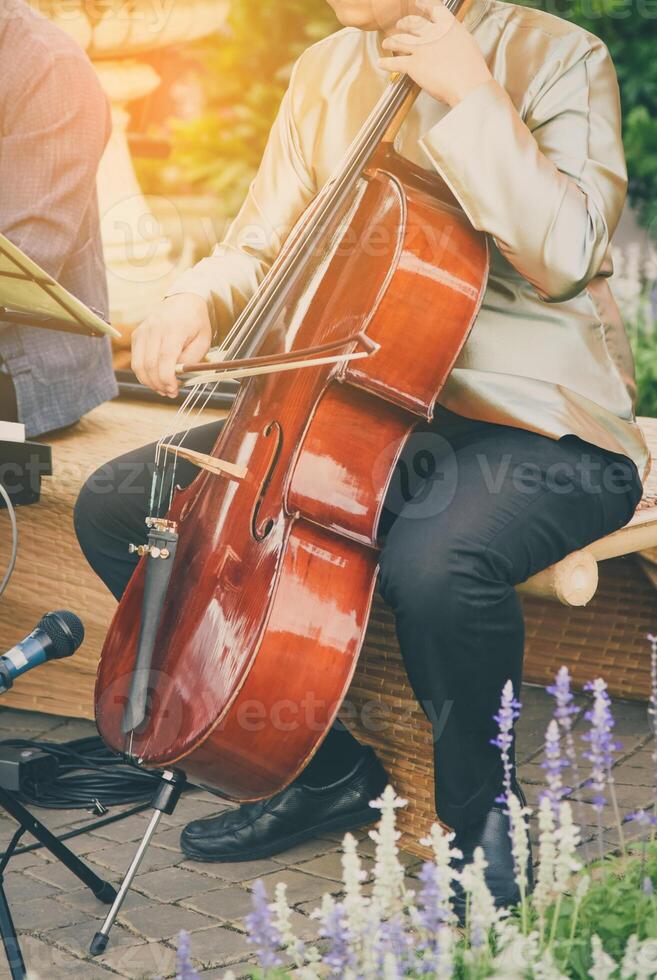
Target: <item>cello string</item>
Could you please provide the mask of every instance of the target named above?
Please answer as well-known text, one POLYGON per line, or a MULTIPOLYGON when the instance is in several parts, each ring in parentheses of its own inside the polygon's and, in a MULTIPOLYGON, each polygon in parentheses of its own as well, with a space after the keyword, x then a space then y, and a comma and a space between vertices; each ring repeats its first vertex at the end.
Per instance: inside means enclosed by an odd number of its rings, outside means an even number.
MULTIPOLYGON (((157 505, 157 515, 161 513, 162 501, 167 474, 167 465, 171 467, 171 490, 169 506, 173 495, 177 458, 177 453, 169 453, 165 447, 171 447, 174 443, 174 439, 178 436, 177 449, 182 446, 191 428, 189 421, 197 405, 202 398, 210 383, 206 382, 193 386, 173 420, 173 431, 158 442, 156 452, 156 466, 159 471, 159 491, 157 505), (187 425, 183 427, 182 423, 183 419, 187 420, 187 425)), ((200 416, 213 392, 211 390, 202 404, 196 411, 197 416, 200 416)))
POLYGON ((295 242, 290 253, 284 257, 282 262, 273 264, 264 279, 260 288, 248 303, 228 334, 224 343, 224 349, 228 348, 230 357, 234 355, 239 348, 249 337, 257 324, 260 314, 264 312, 272 297, 288 277, 290 271, 305 252, 318 224, 330 213, 335 199, 343 188, 345 178, 350 176, 356 161, 362 154, 367 143, 372 141, 371 135, 372 129, 379 129, 383 120, 388 114, 402 84, 412 85, 404 75, 400 80, 395 80, 389 84, 334 173, 324 185, 318 195, 320 202, 317 214, 313 216, 313 220, 295 242))
MULTIPOLYGON (((223 350, 231 343, 230 356, 234 355, 237 348, 247 340, 255 328, 261 313, 265 312, 272 293, 276 292, 307 247, 319 223, 326 217, 341 192, 351 179, 358 179, 367 160, 360 159, 364 151, 369 157, 379 143, 382 136, 380 129, 388 124, 413 87, 413 81, 406 74, 399 74, 387 87, 346 152, 336 170, 319 192, 319 198, 325 197, 315 215, 282 263, 273 265, 265 277, 259 289, 246 306, 227 335, 223 350), (352 172, 357 166, 357 173, 352 172)), ((451 12, 458 12, 465 0, 447 0, 445 6, 451 12)))
POLYGON ((407 87, 410 91, 413 83, 407 76, 400 76, 390 83, 381 96, 359 132, 348 148, 334 173, 319 191, 318 197, 321 202, 316 215, 294 244, 293 250, 281 263, 273 265, 265 277, 259 289, 246 306, 227 336, 226 344, 232 343, 231 353, 233 353, 237 342, 241 342, 247 336, 245 329, 250 331, 255 324, 252 322, 260 312, 258 306, 266 305, 269 295, 279 284, 279 280, 286 278, 290 267, 306 249, 318 222, 326 215, 333 204, 335 195, 341 189, 344 176, 348 176, 368 143, 373 141, 371 131, 379 129, 393 108, 396 97, 403 101, 398 93, 407 87))
MULTIPOLYGON (((173 461, 170 484, 168 505, 167 510, 171 507, 175 490, 175 478, 179 456, 178 451, 183 445, 190 430, 189 427, 176 445, 173 455, 173 461)), ((205 393, 208 388, 211 389, 207 393, 202 405, 197 409, 197 416, 199 417, 205 409, 209 400, 215 392, 221 381, 216 381, 213 383, 209 383, 199 386, 202 390, 201 395, 205 393)))
POLYGON ((161 504, 162 492, 162 482, 165 476, 164 469, 161 464, 162 452, 166 440, 174 437, 187 413, 188 406, 195 398, 197 394, 197 387, 193 386, 187 394, 183 402, 179 407, 171 424, 174 432, 165 432, 157 442, 155 448, 154 471, 152 480, 149 513, 152 518, 158 512, 161 504), (155 498, 159 487, 159 492, 156 510, 155 498))
MULTIPOLYGON (((171 445, 176 435, 180 436, 179 446, 188 434, 189 427, 183 426, 183 421, 191 416, 192 411, 202 395, 207 383, 193 386, 187 394, 172 421, 171 429, 158 440, 155 451, 155 467, 151 492, 150 509, 150 516, 154 516, 156 490, 159 484, 159 492, 157 504, 157 515, 160 511, 163 491, 166 474, 166 465, 169 454, 163 451, 165 445, 171 445)), ((172 479, 176 478, 174 473, 172 479)))

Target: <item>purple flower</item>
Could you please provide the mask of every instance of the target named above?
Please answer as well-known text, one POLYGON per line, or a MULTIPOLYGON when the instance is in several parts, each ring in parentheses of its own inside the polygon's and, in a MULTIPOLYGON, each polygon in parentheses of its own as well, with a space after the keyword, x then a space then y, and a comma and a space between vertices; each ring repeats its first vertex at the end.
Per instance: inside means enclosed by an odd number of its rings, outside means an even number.
POLYGON ((327 909, 323 906, 318 934, 328 941, 328 947, 322 958, 324 963, 330 968, 332 975, 342 977, 346 971, 353 968, 353 953, 350 947, 350 934, 343 905, 339 903, 331 902, 327 909))
POLYGON ((635 822, 644 829, 651 826, 657 826, 657 817, 653 816, 643 809, 640 809, 631 813, 625 818, 625 822, 635 822))
POLYGON ((567 792, 562 781, 562 771, 569 766, 569 761, 562 756, 560 732, 557 720, 553 718, 547 727, 545 739, 545 759, 541 765, 545 771, 547 788, 541 793, 541 797, 546 797, 550 800, 555 816, 557 816, 560 802, 567 792))
POLYGON ((380 965, 381 972, 383 973, 384 961, 388 956, 387 969, 387 975, 390 975, 390 954, 395 965, 398 977, 404 977, 410 968, 415 965, 415 947, 412 943, 411 937, 405 928, 403 917, 398 913, 381 924, 379 949, 380 965))
POLYGON ((562 666, 557 673, 554 684, 546 688, 547 692, 555 698, 556 704, 554 716, 562 728, 569 729, 572 727, 572 717, 578 713, 578 709, 574 701, 574 696, 571 689, 571 678, 567 667, 562 666))
POLYGON ((429 935, 435 934, 445 918, 445 913, 442 904, 442 891, 439 871, 434 861, 425 861, 418 876, 422 884, 419 895, 420 906, 419 910, 419 921, 429 935))
POLYGON ((176 957, 176 980, 200 980, 200 976, 192 965, 190 957, 190 941, 189 934, 182 930, 179 935, 179 939, 176 957))
POLYGON ((282 938, 274 924, 264 884, 261 879, 257 879, 254 885, 252 897, 252 912, 245 917, 245 924, 248 931, 248 941, 256 945, 260 964, 266 970, 281 965, 282 961, 278 955, 278 951, 282 944, 282 938))
POLYGON ((612 738, 614 722, 606 683, 600 678, 584 686, 593 693, 593 705, 585 715, 591 726, 589 732, 582 737, 590 745, 584 756, 591 764, 591 776, 588 782, 593 788, 595 793, 593 804, 599 814, 606 802, 605 791, 613 763, 613 753, 620 747, 612 738))
POLYGON ((501 754, 504 776, 503 781, 504 793, 496 802, 505 802, 511 793, 511 788, 513 769, 511 758, 514 737, 513 730, 515 722, 519 716, 521 705, 519 701, 515 699, 512 682, 508 679, 502 691, 500 710, 494 717, 498 727, 498 736, 490 742, 499 749, 501 754))
POLYGON ((433 975, 438 972, 439 962, 441 953, 440 944, 440 930, 451 918, 449 907, 446 903, 442 885, 442 874, 434 861, 425 861, 418 877, 422 883, 419 896, 418 919, 426 935, 418 947, 418 952, 422 952, 422 959, 416 967, 421 973, 433 975))

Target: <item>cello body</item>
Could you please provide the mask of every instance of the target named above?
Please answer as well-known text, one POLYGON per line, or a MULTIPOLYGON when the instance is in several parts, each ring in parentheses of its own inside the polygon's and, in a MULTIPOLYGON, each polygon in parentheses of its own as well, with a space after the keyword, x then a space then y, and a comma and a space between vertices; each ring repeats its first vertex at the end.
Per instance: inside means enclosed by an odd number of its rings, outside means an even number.
POLYGON ((275 354, 328 343, 361 331, 379 347, 365 359, 249 378, 244 383, 212 453, 247 469, 243 480, 202 471, 187 488, 177 491, 167 518, 177 523, 179 540, 158 629, 149 679, 149 712, 145 724, 127 738, 120 725, 137 651, 145 562, 143 557, 118 607, 102 653, 96 685, 97 725, 107 744, 148 766, 178 768, 232 800, 249 801, 270 796, 288 784, 309 760, 333 722, 349 686, 365 634, 377 572, 379 515, 400 453, 419 419, 431 419, 433 407, 478 313, 487 280, 488 255, 485 237, 474 229, 439 177, 410 163, 386 148, 372 161, 319 246, 305 256, 303 274, 290 289, 259 353, 275 354))

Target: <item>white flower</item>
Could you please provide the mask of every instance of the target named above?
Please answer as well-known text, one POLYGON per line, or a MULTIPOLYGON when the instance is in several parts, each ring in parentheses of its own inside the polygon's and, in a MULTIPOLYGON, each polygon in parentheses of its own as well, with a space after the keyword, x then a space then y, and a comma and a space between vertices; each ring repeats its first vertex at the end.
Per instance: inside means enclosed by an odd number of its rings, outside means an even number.
POLYGON ((538 956, 539 949, 538 934, 534 932, 524 937, 516 923, 502 920, 496 928, 498 952, 493 961, 493 976, 506 980, 523 980, 528 974, 529 969, 538 956))
POLYGON ((646 939, 641 942, 636 951, 635 958, 635 972, 636 980, 647 980, 657 975, 657 940, 653 939, 646 939))
POLYGON ((592 980, 610 980, 617 968, 617 963, 605 952, 600 939, 597 935, 593 935, 591 941, 592 965, 588 973, 592 980))
POLYGON ((552 951, 548 948, 542 954, 539 959, 534 962, 531 975, 534 980, 568 980, 568 978, 562 973, 554 962, 552 951))
POLYGON ((429 836, 419 842, 432 848, 434 855, 434 861, 441 892, 440 906, 444 914, 443 921, 447 923, 456 921, 456 916, 452 909, 452 903, 454 895, 453 881, 458 881, 460 877, 459 873, 455 870, 453 862, 462 858, 462 852, 451 846, 455 837, 455 833, 448 833, 438 823, 434 823, 431 828, 429 836))
POLYGON ((343 852, 342 861, 344 890, 345 894, 343 902, 347 927, 352 935, 358 941, 362 940, 367 919, 367 910, 368 900, 363 896, 361 885, 366 876, 362 868, 360 858, 357 851, 357 842, 351 834, 346 834, 343 840, 343 852))
POLYGON ((482 847, 477 847, 474 852, 473 861, 464 868, 461 877, 461 881, 464 889, 469 898, 468 936, 470 948, 475 953, 488 950, 490 929, 497 923, 504 913, 496 909, 494 901, 485 880, 485 870, 487 865, 482 847))
POLYGON ((551 800, 546 796, 540 800, 538 814, 539 836, 539 851, 537 880, 533 895, 533 904, 541 918, 555 897, 555 868, 557 851, 554 816, 551 800))
POLYGON ((438 955, 434 970, 435 980, 449 980, 453 976, 454 968, 453 955, 455 943, 457 936, 457 932, 448 925, 442 925, 438 931, 438 938, 437 945, 438 955))
POLYGON ((383 968, 381 976, 382 980, 399 980, 400 977, 399 968, 394 954, 389 952, 385 954, 383 962, 383 968))
POLYGON ((296 966, 300 967, 304 961, 304 943, 295 935, 291 922, 292 912, 287 901, 286 890, 286 883, 278 882, 275 889, 275 899, 271 906, 273 913, 273 921, 282 939, 282 944, 292 957, 296 966))
POLYGON ((557 855, 555 863, 555 890, 557 895, 565 892, 571 876, 580 870, 582 866, 576 855, 576 849, 580 842, 580 830, 573 820, 571 804, 565 801, 560 804, 559 811, 559 825, 555 833, 557 845, 557 855))
POLYGON ((578 880, 575 892, 575 899, 578 904, 582 901, 589 888, 591 880, 589 874, 583 874, 578 880))
POLYGON ((371 903, 367 909, 367 920, 362 944, 360 963, 357 963, 357 976, 363 980, 379 980, 379 958, 378 953, 381 921, 376 907, 371 903))
POLYGON ((511 840, 516 882, 522 896, 527 894, 527 870, 530 857, 528 831, 526 816, 531 812, 529 808, 523 807, 517 796, 511 792, 507 799, 511 828, 511 840))
POLYGON ((401 912, 408 903, 408 897, 404 883, 405 870, 399 859, 397 842, 401 834, 396 830, 395 810, 406 805, 407 801, 398 797, 392 787, 388 785, 379 800, 373 801, 370 806, 380 808, 381 816, 376 830, 370 831, 370 837, 376 842, 374 878, 371 903, 381 918, 385 918, 397 912, 401 912))
POLYGON ((627 942, 621 966, 620 974, 621 980, 629 980, 636 977, 636 956, 640 945, 637 935, 633 934, 627 942))

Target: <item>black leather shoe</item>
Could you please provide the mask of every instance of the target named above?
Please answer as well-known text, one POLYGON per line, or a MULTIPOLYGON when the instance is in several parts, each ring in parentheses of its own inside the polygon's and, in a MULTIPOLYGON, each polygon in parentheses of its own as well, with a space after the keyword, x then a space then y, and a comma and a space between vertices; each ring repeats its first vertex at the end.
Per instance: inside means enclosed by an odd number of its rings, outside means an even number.
MULTIPOLYGON (((475 849, 481 847, 488 865, 485 871, 486 882, 498 908, 509 908, 519 904, 521 897, 515 878, 510 835, 510 821, 504 804, 495 804, 480 822, 457 833, 452 846, 459 849, 463 855, 463 859, 454 864, 460 872, 464 866, 472 862, 475 849)), ((465 918, 465 895, 457 883, 455 890, 454 909, 463 925, 465 918)), ((528 840, 529 852, 527 871, 528 894, 533 890, 533 875, 531 855, 531 846, 528 840)), ((514 782, 513 791, 525 808, 526 799, 518 783, 514 782)))
POLYGON ((327 831, 346 831, 374 822, 378 812, 369 806, 370 801, 380 796, 387 784, 388 777, 373 751, 369 747, 350 773, 333 784, 323 787, 304 785, 302 776, 269 800, 243 805, 212 818, 190 822, 181 833, 181 849, 187 857, 204 862, 235 862, 257 860, 282 852, 296 844, 327 831))

